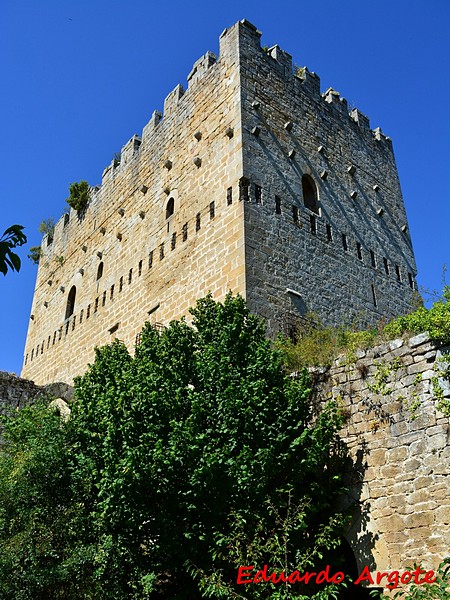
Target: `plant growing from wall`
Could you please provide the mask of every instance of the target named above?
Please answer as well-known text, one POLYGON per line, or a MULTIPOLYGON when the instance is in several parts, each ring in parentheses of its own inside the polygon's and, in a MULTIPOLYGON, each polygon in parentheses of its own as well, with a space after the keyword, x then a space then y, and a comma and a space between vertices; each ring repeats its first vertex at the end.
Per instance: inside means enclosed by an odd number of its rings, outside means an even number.
POLYGON ((53 240, 55 226, 55 222, 53 218, 48 218, 43 220, 42 220, 39 226, 39 232, 44 235, 47 235, 49 241, 53 240))
POLYGON ((29 252, 27 256, 34 264, 38 264, 42 255, 42 250, 41 246, 36 246, 34 247, 30 247, 29 252))
POLYGON ((69 196, 66 200, 69 206, 78 212, 83 212, 87 207, 89 202, 90 196, 90 187, 87 181, 82 180, 82 181, 70 184, 69 189, 69 196))
POLYGON ((381 361, 374 363, 376 370, 373 376, 373 381, 367 384, 368 389, 375 394, 379 394, 384 396, 392 394, 392 388, 388 384, 389 379, 393 373, 399 370, 403 366, 399 357, 398 357, 390 362, 381 361))
POLYGON ((450 398, 444 394, 444 385, 448 389, 450 386, 450 354, 444 354, 436 360, 434 367, 436 374, 431 380, 433 392, 436 400, 437 400, 437 408, 446 416, 450 417, 450 398))
POLYGON ((295 76, 300 78, 303 79, 305 78, 306 71, 306 67, 304 65, 303 67, 296 64, 294 66, 294 74, 295 76))

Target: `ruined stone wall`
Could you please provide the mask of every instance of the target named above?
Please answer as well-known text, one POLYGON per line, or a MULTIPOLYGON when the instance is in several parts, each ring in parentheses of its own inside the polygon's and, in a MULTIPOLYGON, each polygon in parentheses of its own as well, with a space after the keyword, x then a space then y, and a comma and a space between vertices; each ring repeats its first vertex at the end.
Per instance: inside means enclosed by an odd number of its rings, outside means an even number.
POLYGON ((440 376, 450 358, 449 349, 439 349, 423 334, 405 341, 400 339, 364 352, 359 350, 354 358, 340 358, 333 367, 319 377, 318 396, 322 401, 333 397, 343 406, 348 418, 343 433, 359 472, 359 478, 355 480, 351 496, 356 501, 354 525, 347 535, 360 569, 367 565, 373 570, 405 569, 415 563, 421 563, 428 568, 435 569, 444 558, 450 554, 450 420, 437 407, 441 401, 450 401, 450 383, 440 376))
POLYGON ((32 381, 18 377, 12 373, 0 371, 0 414, 4 415, 21 408, 32 403, 39 397, 61 398, 68 402, 73 398, 73 389, 68 385, 62 382, 48 384, 44 386, 37 385, 32 381))
POLYGON ((4 415, 9 413, 12 410, 18 409, 30 403, 42 393, 42 387, 35 385, 33 381, 26 380, 18 377, 14 374, 2 371, 0 371, 0 414, 4 415))
POLYGON ((335 325, 356 321, 369 324, 409 311, 414 294, 416 269, 391 141, 378 129, 371 131, 368 118, 356 109, 349 112, 346 100, 331 88, 321 95, 319 77, 305 68, 293 72, 292 57, 277 46, 265 51, 260 46, 260 32, 247 28, 241 38, 242 114, 243 125, 244 173, 249 185, 249 201, 245 205, 247 298, 251 310, 266 317, 271 323, 271 329, 278 329, 286 314, 302 315, 310 311, 317 313, 324 322, 335 325), (317 189, 318 201, 317 212, 306 207, 301 178, 309 175, 317 189))
POLYGON ((238 200, 238 181, 242 175, 237 27, 222 35, 218 60, 210 52, 197 61, 188 77, 188 87, 185 93, 180 85, 166 97, 163 117, 156 111, 140 137, 134 136, 122 149, 119 164, 117 159, 104 170, 101 187, 95 188, 89 207, 81 217, 73 210, 56 225, 53 242, 44 237, 25 352, 22 375, 41 383, 57 380, 71 382, 74 375, 82 373, 94 357, 94 347, 108 343, 115 337, 122 339, 131 350, 145 321, 168 323, 172 319, 185 315, 198 298, 211 291, 216 299, 223 299, 228 290, 245 295, 243 221, 243 206, 238 200), (69 295, 74 286, 76 290, 74 313, 66 318, 69 295), (168 214, 169 200, 173 199, 173 215, 168 214), (104 270, 99 277, 100 262, 104 270))

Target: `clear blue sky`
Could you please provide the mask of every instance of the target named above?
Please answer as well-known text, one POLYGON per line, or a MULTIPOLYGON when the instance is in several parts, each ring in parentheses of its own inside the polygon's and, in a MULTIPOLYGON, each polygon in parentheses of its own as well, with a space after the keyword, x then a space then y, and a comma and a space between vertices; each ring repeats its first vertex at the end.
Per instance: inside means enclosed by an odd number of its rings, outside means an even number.
POLYGON ((450 2, 446 0, 324 0, 214 2, 210 0, 155 2, 148 0, 3 0, 0 10, 0 51, 1 71, 0 117, 2 141, 0 149, 0 233, 15 222, 24 225, 29 244, 18 251, 24 262, 20 272, 0 277, 0 370, 20 372, 37 268, 25 257, 30 246, 40 245, 39 223, 44 218, 61 216, 71 182, 86 179, 93 185, 101 181, 102 170, 135 132, 139 134, 155 109, 162 110, 164 97, 179 83, 184 84, 193 63, 208 50, 218 53, 218 38, 223 29, 246 17, 263 32, 262 45, 278 44, 293 55, 295 64, 306 65, 320 76, 322 91, 332 86, 370 118, 372 128, 379 126, 393 141, 419 272, 419 286, 440 289, 443 264, 450 266, 449 160, 450 156, 450 2))

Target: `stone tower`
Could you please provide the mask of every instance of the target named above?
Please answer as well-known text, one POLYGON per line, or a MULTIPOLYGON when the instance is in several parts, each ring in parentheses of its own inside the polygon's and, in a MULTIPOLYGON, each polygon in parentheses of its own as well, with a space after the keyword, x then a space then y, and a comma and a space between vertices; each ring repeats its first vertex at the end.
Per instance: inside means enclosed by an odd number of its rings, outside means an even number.
POLYGON ((73 210, 58 221, 52 238, 44 237, 26 345, 22 375, 41 384, 57 380, 69 382, 93 360, 93 348, 120 337, 131 349, 145 321, 165 324, 188 313, 188 308, 209 291, 219 300, 230 290, 245 296, 250 309, 267 320, 271 334, 281 329, 288 331, 310 310, 330 325, 356 320, 368 324, 409 311, 414 296, 416 267, 391 142, 379 129, 370 130, 368 118, 356 109, 349 113, 346 100, 331 88, 321 95, 318 76, 304 68, 293 71, 292 57, 277 46, 267 50, 260 47, 260 32, 245 19, 221 33, 219 58, 208 52, 193 65, 186 91, 179 84, 164 100, 164 116, 155 111, 140 137, 134 136, 122 149, 120 157, 104 170, 101 186, 92 188, 89 206, 82 215, 73 210))

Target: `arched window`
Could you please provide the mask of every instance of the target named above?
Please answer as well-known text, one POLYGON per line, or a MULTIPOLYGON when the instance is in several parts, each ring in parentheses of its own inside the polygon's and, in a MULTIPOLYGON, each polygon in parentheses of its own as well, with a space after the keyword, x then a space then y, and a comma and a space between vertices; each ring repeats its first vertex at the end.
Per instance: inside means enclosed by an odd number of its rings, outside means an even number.
POLYGON ((174 213, 174 199, 172 196, 168 201, 166 207, 166 219, 169 219, 174 213))
POLYGON ((302 187, 304 203, 307 208, 319 215, 319 209, 318 194, 316 185, 313 179, 308 175, 303 175, 302 180, 302 187))
POLYGON ((104 262, 100 262, 97 271, 97 280, 98 280, 102 277, 103 273, 104 262))
POLYGON ((73 285, 69 292, 67 300, 65 316, 65 319, 67 319, 73 315, 75 307, 76 289, 75 285, 74 287, 73 285))

